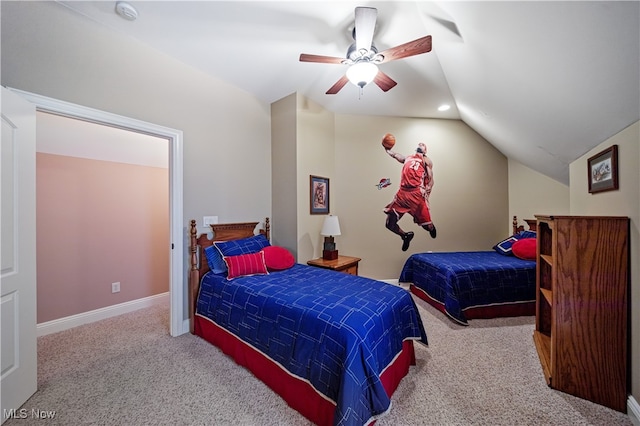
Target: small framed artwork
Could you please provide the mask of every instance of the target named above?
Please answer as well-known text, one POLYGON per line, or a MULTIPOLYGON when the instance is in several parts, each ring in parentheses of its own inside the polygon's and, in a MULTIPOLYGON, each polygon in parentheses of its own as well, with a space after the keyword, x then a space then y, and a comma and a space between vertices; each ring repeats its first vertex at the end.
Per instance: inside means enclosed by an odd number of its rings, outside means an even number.
POLYGON ((588 183, 589 193, 595 193, 618 189, 618 145, 612 145, 612 146, 589 158, 588 161, 588 183))
POLYGON ((329 214, 329 194, 330 187, 329 178, 310 175, 310 214, 329 214))

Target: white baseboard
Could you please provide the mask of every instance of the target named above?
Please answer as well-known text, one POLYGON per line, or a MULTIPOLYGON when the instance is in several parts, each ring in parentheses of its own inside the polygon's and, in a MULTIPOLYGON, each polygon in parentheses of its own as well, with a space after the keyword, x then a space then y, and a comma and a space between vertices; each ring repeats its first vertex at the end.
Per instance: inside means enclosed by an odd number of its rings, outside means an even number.
POLYGON ((38 337, 66 330, 75 327, 137 310, 143 308, 159 304, 169 304, 169 292, 159 294, 139 299, 91 311, 37 324, 37 335, 38 337))
POLYGON ((627 413, 632 422, 636 426, 640 426, 640 406, 633 396, 629 395, 627 403, 627 413))

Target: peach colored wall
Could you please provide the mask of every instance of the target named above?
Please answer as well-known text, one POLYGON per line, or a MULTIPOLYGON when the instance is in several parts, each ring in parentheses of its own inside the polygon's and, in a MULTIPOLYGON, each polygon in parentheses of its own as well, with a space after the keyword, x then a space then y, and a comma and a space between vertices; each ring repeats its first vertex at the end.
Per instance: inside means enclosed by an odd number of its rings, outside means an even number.
POLYGON ((168 169, 40 153, 36 153, 37 246, 37 322, 41 323, 169 291, 169 210, 168 169), (121 282, 121 292, 111 294, 112 282, 121 282))

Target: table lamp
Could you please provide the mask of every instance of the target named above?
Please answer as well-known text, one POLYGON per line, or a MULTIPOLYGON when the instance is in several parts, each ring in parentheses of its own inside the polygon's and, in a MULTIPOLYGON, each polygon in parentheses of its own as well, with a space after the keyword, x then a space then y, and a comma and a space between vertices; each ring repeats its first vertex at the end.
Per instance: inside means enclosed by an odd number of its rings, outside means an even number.
POLYGON ((337 216, 329 215, 325 217, 325 218, 321 232, 321 235, 325 236, 324 240, 323 253, 323 259, 328 260, 332 260, 337 259, 338 255, 338 251, 335 244, 334 240, 334 236, 341 234, 338 218, 337 216))

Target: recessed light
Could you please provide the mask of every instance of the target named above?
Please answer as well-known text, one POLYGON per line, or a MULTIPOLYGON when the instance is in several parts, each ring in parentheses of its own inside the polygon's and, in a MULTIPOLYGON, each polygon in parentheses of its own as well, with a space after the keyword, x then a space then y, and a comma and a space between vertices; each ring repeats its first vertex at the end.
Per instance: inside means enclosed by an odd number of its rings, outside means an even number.
POLYGON ((448 110, 450 109, 450 105, 446 104, 444 104, 438 107, 438 111, 439 111, 443 112, 448 110))

